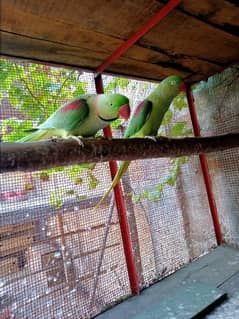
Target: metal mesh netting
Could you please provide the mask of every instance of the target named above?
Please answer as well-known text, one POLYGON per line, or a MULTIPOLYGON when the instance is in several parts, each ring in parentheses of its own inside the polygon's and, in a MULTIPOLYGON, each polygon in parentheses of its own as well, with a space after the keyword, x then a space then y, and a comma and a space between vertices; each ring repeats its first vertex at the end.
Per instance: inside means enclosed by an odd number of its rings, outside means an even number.
MULTIPOLYGON (((92 317, 110 305, 131 294, 116 208, 110 196, 98 211, 92 210, 111 181, 107 162, 91 167, 73 166, 28 173, 20 172, 1 174, 0 205, 0 234, 1 238, 0 249, 0 312, 1 316, 14 315, 18 318, 42 318, 44 312, 44 318, 81 318, 92 317)), ((198 157, 194 156, 181 161, 178 177, 172 181, 172 169, 176 166, 170 159, 160 159, 136 161, 131 164, 123 179, 124 194, 139 282, 144 287, 173 272, 189 261, 209 251, 216 243, 198 157)), ((88 92, 95 92, 93 76, 89 74, 41 65, 2 60, 2 69, 8 72, 8 78, 1 82, 1 124, 2 139, 6 141, 16 140, 23 135, 25 131, 43 120, 64 102, 75 96, 88 92)), ((150 93, 155 84, 132 80, 104 77, 105 92, 119 92, 128 96, 134 106, 150 93)), ((190 127, 189 112, 185 107, 178 111, 173 112, 173 120, 164 125, 162 133, 169 135, 172 131, 175 123, 179 121, 187 123, 185 129, 190 127)), ((121 136, 124 126, 114 130, 114 136, 121 136)))
MULTIPOLYGON (((130 294, 130 290, 121 237, 118 218, 115 210, 110 225, 107 239, 105 243, 105 224, 107 220, 107 212, 104 205, 97 213, 92 211, 110 180, 108 164, 104 163, 92 168, 86 168, 76 165, 68 167, 29 173, 19 172, 1 174, 0 203, 0 270, 0 317, 29 318, 84 318, 92 316, 100 311, 106 306, 130 294)), ((1 66, 8 74, 9 80, 1 83, 2 100, 1 105, 1 127, 2 139, 6 141, 16 140, 22 136, 22 132, 42 120, 42 113, 45 109, 50 113, 64 102, 75 96, 88 92, 95 92, 93 76, 89 74, 14 61, 3 60, 1 66)))
MULTIPOLYGON (((199 160, 197 156, 187 157, 181 168, 181 172, 177 177, 175 183, 170 183, 168 178, 173 165, 171 160, 162 158, 149 160, 143 160, 131 163, 127 173, 123 178, 123 184, 125 193, 141 194, 140 199, 137 203, 132 202, 131 196, 125 196, 126 205, 131 227, 132 241, 134 245, 136 256, 138 275, 141 281, 142 287, 147 286, 177 270, 183 265, 203 254, 207 252, 216 244, 210 212, 199 160), (134 221, 136 221, 137 231, 134 228, 134 221), (160 187, 160 195, 156 192, 160 187), (161 190, 162 181, 165 185, 161 190)), ((190 123, 189 110, 186 108, 178 112, 174 112, 174 116, 170 124, 165 127, 163 131, 164 135, 169 135, 172 128, 175 123, 183 121, 187 122, 187 128, 191 127, 190 123)))
MULTIPOLYGON (((238 70, 236 67, 227 69, 222 73, 212 77, 206 82, 198 86, 194 93, 195 102, 201 129, 202 136, 215 135, 238 132, 239 128, 239 83, 238 70)), ((218 153, 207 154, 207 158, 212 181, 214 194, 221 224, 223 235, 227 243, 238 246, 239 244, 239 156, 238 148, 229 150, 218 153)))

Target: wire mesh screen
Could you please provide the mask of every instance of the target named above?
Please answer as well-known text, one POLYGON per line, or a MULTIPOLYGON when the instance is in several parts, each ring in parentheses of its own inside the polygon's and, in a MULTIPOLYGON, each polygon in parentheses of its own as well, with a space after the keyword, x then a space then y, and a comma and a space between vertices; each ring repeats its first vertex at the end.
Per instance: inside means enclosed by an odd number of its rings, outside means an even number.
MULTIPOLYGON (((123 185, 125 193, 125 198, 129 220, 132 220, 131 224, 131 233, 134 249, 138 251, 136 261, 139 279, 142 287, 145 287, 177 270, 185 264, 194 259, 207 252, 216 245, 211 216, 199 161, 198 156, 193 156, 186 158, 180 158, 176 160, 162 159, 143 160, 131 163, 127 173, 123 178, 123 185), (137 233, 134 228, 134 222, 136 222, 137 228, 137 233)), ((165 125, 161 133, 170 136, 178 123, 185 123, 184 131, 177 132, 181 135, 187 132, 190 134, 191 129, 188 108, 184 107, 180 112, 175 111, 169 125, 165 125)))
MULTIPOLYGON (((104 204, 98 212, 92 211, 110 180, 108 164, 103 164, 62 167, 34 172, 18 172, 1 174, 0 203, 1 212, 0 217, 0 318, 74 318, 90 318, 109 305, 130 294, 128 277, 120 233, 119 223, 115 208, 111 219, 108 224, 108 213, 104 204)), ((91 74, 10 60, 1 59, 2 75, 6 77, 1 83, 1 137, 3 141, 14 141, 29 133, 25 132, 44 120, 60 105, 71 98, 82 94, 95 92, 93 76, 91 74)), ((114 86, 112 79, 108 84, 114 86)))
MULTIPOLYGON (((225 134, 239 131, 239 86, 238 67, 226 69, 223 73, 211 77, 207 82, 201 84, 195 89, 194 94, 198 116, 203 136, 225 134)), ((224 237, 226 242, 238 246, 239 244, 239 163, 238 149, 234 149, 207 155, 208 163, 210 170, 215 198, 224 237)))
MULTIPOLYGON (((109 196, 99 210, 93 210, 111 181, 107 162, 99 164, 76 165, 26 173, 18 172, 1 174, 0 205, 1 212, 0 217, 0 316, 7 318, 13 316, 17 318, 91 318, 106 308, 131 294, 118 218, 113 198, 109 196)), ((166 276, 191 260, 209 251, 215 244, 215 238, 199 162, 197 156, 187 158, 133 161, 123 178, 124 196, 138 278, 141 289, 166 276)), ((3 141, 15 141, 27 134, 26 132, 45 120, 56 109, 62 104, 72 98, 82 94, 95 92, 93 76, 87 73, 12 60, 1 59, 0 107, 1 137, 3 141)), ((180 95, 170 108, 165 117, 160 134, 171 136, 186 136, 191 134, 189 115, 184 95, 180 95)), ((105 76, 104 81, 105 92, 122 93, 130 98, 132 108, 151 92, 155 84, 145 82, 105 76)), ((126 126, 117 120, 112 124, 114 136, 121 136, 126 126)))

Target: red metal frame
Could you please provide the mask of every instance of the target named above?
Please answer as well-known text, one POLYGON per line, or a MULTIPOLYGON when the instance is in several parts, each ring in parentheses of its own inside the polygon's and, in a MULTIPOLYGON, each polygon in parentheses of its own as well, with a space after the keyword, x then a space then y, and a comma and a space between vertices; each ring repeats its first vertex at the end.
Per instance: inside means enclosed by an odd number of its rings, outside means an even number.
POLYGON ((107 59, 97 68, 95 72, 95 76, 97 76, 101 74, 106 68, 116 60, 128 49, 147 32, 156 24, 159 22, 171 12, 178 4, 182 2, 182 0, 171 0, 166 4, 149 20, 137 31, 127 40, 107 59))
MULTIPOLYGON (((205 154, 200 154, 199 157, 203 175, 206 189, 212 218, 216 237, 217 243, 220 246, 223 242, 223 238, 216 205, 212 188, 211 177, 210 179, 209 169, 207 164, 207 160, 205 154)), ((197 116, 196 111, 193 94, 190 88, 186 86, 186 93, 189 109, 193 127, 195 137, 196 136, 197 137, 201 136, 200 131, 200 127, 197 116)))
MULTIPOLYGON (((96 69, 95 74, 95 84, 97 93, 99 94, 104 92, 103 83, 101 74, 106 68, 116 60, 128 49, 147 32, 156 24, 169 14, 182 0, 171 0, 160 10, 136 32, 126 41, 105 61, 96 69)), ((138 279, 137 276, 137 272, 133 253, 131 240, 125 205, 121 187, 119 182, 114 188, 115 199, 118 212, 119 219, 121 232, 125 255, 131 290, 133 294, 137 294, 140 292, 138 279)), ((109 164, 112 178, 114 177, 118 169, 116 161, 110 161, 109 164)), ((106 127, 104 130, 105 137, 112 138, 112 133, 110 127, 106 127)))
MULTIPOLYGON (((122 239, 128 272, 131 289, 133 294, 139 294, 139 286, 136 267, 133 252, 130 235, 129 225, 128 225, 126 208, 120 183, 118 183, 114 188, 114 192, 115 198, 118 214, 119 220, 122 239)), ((95 78, 95 84, 97 93, 104 93, 102 77, 103 76, 99 75, 95 78)), ((116 174, 118 169, 116 161, 109 161, 109 164, 112 180, 116 174)), ((109 126, 104 129, 104 136, 108 138, 112 138, 112 132, 109 126)))

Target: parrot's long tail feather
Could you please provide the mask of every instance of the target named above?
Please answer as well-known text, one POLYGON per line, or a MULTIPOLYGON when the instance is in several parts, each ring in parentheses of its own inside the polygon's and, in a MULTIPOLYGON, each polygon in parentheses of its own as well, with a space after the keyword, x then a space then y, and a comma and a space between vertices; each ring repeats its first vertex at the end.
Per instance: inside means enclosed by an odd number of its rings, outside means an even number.
POLYGON ((121 162, 120 166, 110 186, 104 194, 102 198, 100 200, 95 207, 95 209, 98 209, 110 193, 120 180, 128 168, 129 164, 130 166, 130 161, 125 161, 121 162))
POLYGON ((31 134, 30 134, 17 141, 18 142, 22 142, 39 141, 45 139, 46 139, 50 136, 49 135, 47 130, 36 130, 38 131, 35 131, 31 134))

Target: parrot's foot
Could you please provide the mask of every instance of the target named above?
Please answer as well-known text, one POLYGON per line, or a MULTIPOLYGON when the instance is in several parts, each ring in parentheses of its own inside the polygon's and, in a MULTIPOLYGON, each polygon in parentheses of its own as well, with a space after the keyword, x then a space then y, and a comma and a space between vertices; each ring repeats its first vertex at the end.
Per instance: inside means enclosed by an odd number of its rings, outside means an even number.
POLYGON ((55 143, 56 141, 57 143, 57 137, 51 137, 50 140, 55 143))
POLYGON ((77 137, 78 136, 69 136, 65 138, 68 139, 72 139, 76 141, 77 141, 77 142, 80 146, 84 147, 84 145, 82 141, 81 140, 81 136, 77 137))
POLYGON ((144 137, 152 140, 155 142, 157 142, 157 138, 154 136, 146 136, 144 137))

